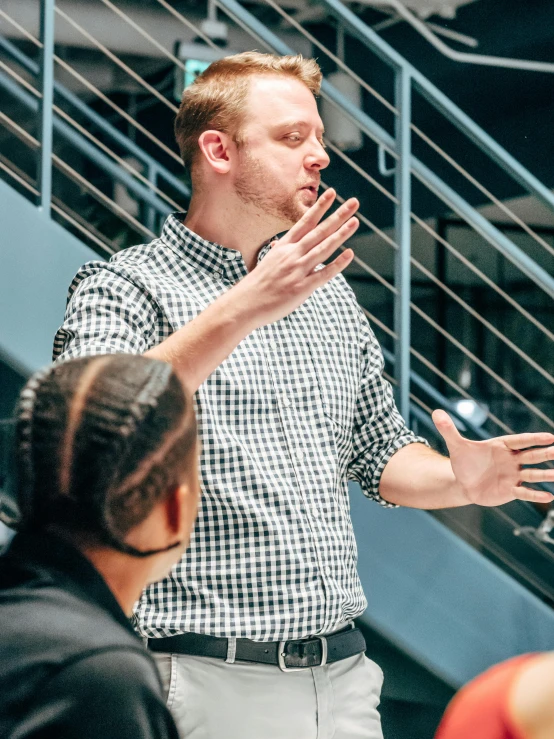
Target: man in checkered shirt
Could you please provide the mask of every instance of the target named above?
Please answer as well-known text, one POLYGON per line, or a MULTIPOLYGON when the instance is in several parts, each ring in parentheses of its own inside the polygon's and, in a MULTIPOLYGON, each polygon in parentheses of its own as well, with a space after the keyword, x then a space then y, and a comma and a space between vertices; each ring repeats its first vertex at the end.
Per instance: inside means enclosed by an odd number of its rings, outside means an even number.
POLYGON ((315 100, 322 76, 316 62, 298 57, 281 58, 251 52, 215 62, 185 91, 175 128, 184 163, 192 171, 193 195, 188 212, 169 215, 159 240, 121 252, 109 261, 85 264, 71 286, 65 320, 56 337, 54 358, 109 352, 143 353, 171 362, 194 390, 201 441, 202 505, 189 550, 167 579, 148 588, 136 608, 138 628, 157 658, 168 697, 182 736, 215 739, 375 739, 382 736, 377 708, 382 678, 381 668, 364 656, 364 640, 351 623, 367 606, 356 571, 356 547, 350 517, 346 480, 357 480, 366 495, 381 504, 431 508, 473 504, 497 505, 516 498, 545 502, 552 497, 523 487, 521 481, 537 481, 539 472, 521 466, 552 458, 552 449, 542 450, 542 458, 523 448, 554 443, 552 434, 523 435, 476 443, 461 439, 447 413, 436 411, 434 419, 450 450, 450 459, 439 456, 406 427, 395 406, 389 384, 383 379, 380 347, 340 272, 353 256, 349 249, 327 268, 319 265, 356 230, 354 199, 316 226, 335 198, 332 190, 317 198, 321 170, 330 162, 322 144, 323 128, 315 100), (288 232, 271 248, 273 234, 288 232))

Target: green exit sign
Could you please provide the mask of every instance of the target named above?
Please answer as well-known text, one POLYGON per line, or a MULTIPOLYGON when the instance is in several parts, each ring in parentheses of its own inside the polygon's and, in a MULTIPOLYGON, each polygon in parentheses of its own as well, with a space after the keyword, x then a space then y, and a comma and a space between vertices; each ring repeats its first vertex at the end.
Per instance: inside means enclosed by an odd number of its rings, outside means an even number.
POLYGON ((209 66, 211 62, 193 59, 188 59, 184 61, 185 70, 179 67, 175 67, 175 81, 174 94, 176 99, 180 100, 184 89, 188 87, 193 83, 197 76, 203 72, 209 66))
POLYGON ((185 60, 184 83, 183 88, 185 89, 193 83, 197 76, 207 69, 210 64, 210 62, 192 59, 185 60))

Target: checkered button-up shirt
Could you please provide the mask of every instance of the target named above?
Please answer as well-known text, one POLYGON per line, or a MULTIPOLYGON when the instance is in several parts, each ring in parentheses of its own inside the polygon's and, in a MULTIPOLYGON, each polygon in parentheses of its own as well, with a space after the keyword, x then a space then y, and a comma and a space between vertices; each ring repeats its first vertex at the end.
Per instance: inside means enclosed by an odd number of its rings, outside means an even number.
MULTIPOLYGON (((377 341, 345 280, 340 275, 318 290, 288 317, 252 332, 206 380, 195 395, 201 445, 202 504, 188 550, 166 579, 147 588, 136 609, 140 629, 144 637, 168 636, 185 631, 265 641, 296 638, 329 632, 362 613, 366 604, 356 569, 357 551, 350 517, 347 480, 357 480, 367 496, 386 506, 378 492, 381 473, 394 452, 418 439, 407 429, 394 404, 390 385, 382 378, 383 360, 377 341)), ((82 268, 71 285, 65 319, 55 338, 54 359, 113 352, 144 353, 184 325, 248 272, 240 253, 202 239, 181 224, 182 214, 169 215, 159 240, 120 252, 108 262, 93 261, 82 268)))

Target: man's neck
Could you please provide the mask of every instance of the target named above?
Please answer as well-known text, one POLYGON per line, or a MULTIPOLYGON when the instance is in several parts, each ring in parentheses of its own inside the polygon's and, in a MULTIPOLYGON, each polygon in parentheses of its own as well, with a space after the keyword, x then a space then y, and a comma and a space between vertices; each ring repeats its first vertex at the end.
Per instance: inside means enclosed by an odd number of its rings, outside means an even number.
POLYGON ((258 253, 264 244, 278 232, 282 229, 275 219, 270 218, 265 214, 255 209, 243 206, 235 200, 227 202, 222 198, 214 197, 197 197, 193 196, 184 223, 188 228, 203 239, 219 244, 223 247, 239 251, 242 255, 249 272, 256 266, 258 253))

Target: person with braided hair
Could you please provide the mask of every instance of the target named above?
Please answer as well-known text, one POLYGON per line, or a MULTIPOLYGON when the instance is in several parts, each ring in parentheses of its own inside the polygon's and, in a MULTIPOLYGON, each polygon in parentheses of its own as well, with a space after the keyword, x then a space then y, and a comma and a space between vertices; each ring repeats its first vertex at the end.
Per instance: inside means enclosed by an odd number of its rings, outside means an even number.
POLYGON ((35 374, 23 389, 16 417, 15 454, 18 511, 17 532, 7 553, 0 558, 0 737, 11 739, 177 739, 177 731, 164 700, 157 668, 130 624, 132 609, 145 586, 166 576, 185 550, 196 513, 199 493, 195 412, 190 398, 169 364, 151 358, 121 354, 75 359, 35 374))

